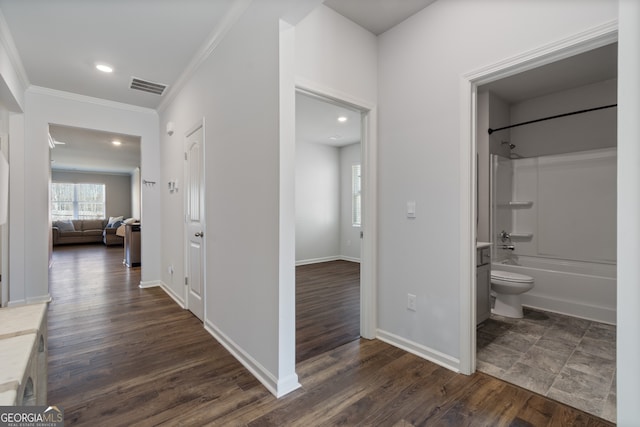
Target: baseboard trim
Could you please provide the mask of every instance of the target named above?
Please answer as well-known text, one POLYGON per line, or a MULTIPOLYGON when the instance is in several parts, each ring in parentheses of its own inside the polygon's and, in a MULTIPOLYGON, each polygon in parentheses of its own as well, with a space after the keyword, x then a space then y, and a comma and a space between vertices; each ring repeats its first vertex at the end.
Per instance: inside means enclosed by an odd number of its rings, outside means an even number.
POLYGON ((26 303, 27 305, 34 304, 44 303, 48 303, 52 301, 52 298, 50 294, 45 295, 33 298, 27 298, 26 303))
POLYGON ((15 307, 36 304, 45 303, 49 303, 52 301, 52 297, 48 294, 44 295, 38 297, 8 301, 6 307, 15 307))
POLYGON ((430 348, 385 331, 378 329, 376 338, 391 345, 395 346, 415 355, 439 365, 454 372, 460 372, 460 360, 430 348))
POLYGON ((279 398, 301 387, 296 373, 282 379, 278 379, 270 372, 221 331, 216 326, 205 320, 204 325, 205 330, 210 334, 247 369, 277 398, 279 398))
POLYGON ((326 257, 317 258, 302 260, 298 260, 295 265, 298 266, 314 264, 327 262, 341 260, 360 263, 360 259, 351 257, 343 256, 332 256, 326 257))
POLYGON ((175 301, 180 308, 185 309, 187 308, 183 300, 167 285, 162 281, 150 281, 146 282, 140 282, 139 287, 145 289, 150 288, 159 287, 171 298, 175 301))
POLYGON ((12 300, 8 301, 6 306, 9 307, 13 307, 22 306, 27 304, 27 301, 24 299, 21 299, 17 300, 12 300))
POLYGON ((157 280, 155 281, 141 281, 139 284, 139 288, 150 288, 157 287, 161 286, 161 281, 157 280))
POLYGON ((296 266, 306 265, 320 263, 334 261, 339 260, 339 256, 331 256, 329 257, 325 257, 309 259, 296 261, 296 266))

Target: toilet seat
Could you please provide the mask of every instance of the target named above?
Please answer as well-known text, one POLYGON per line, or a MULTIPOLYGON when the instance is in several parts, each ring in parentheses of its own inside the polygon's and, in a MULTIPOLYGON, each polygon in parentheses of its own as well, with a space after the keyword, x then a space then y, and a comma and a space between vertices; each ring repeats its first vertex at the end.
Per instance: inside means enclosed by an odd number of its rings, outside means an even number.
POLYGON ((517 273, 510 272, 499 270, 491 270, 491 279, 495 279, 500 280, 507 282, 520 283, 533 283, 533 278, 529 276, 517 273))

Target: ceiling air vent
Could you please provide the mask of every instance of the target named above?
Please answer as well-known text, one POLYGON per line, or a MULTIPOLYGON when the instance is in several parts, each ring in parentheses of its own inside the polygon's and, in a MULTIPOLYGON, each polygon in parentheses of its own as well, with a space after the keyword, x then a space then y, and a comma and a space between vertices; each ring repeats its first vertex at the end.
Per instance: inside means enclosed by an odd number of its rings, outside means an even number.
POLYGON ((152 82, 144 80, 134 77, 132 77, 130 88, 159 95, 162 95, 166 89, 167 85, 159 83, 152 82))

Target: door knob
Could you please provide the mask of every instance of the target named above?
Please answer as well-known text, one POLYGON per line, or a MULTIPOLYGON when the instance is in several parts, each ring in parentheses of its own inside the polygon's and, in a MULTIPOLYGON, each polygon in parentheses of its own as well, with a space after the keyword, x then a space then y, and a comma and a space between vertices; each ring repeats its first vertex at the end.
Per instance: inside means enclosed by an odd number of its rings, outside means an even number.
POLYGON ((204 233, 202 232, 197 232, 196 234, 195 232, 195 237, 203 237, 204 235, 204 233))

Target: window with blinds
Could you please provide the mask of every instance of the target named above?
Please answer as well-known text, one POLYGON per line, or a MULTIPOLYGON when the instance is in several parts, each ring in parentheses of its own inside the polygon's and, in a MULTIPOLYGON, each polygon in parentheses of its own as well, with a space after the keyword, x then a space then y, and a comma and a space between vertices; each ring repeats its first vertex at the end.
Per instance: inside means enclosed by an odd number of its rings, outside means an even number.
POLYGON ((105 184, 63 183, 52 183, 51 190, 51 208, 52 220, 75 219, 101 219, 105 218, 105 184))
POLYGON ((352 167, 352 225, 355 227, 361 227, 361 164, 353 164, 352 167))

